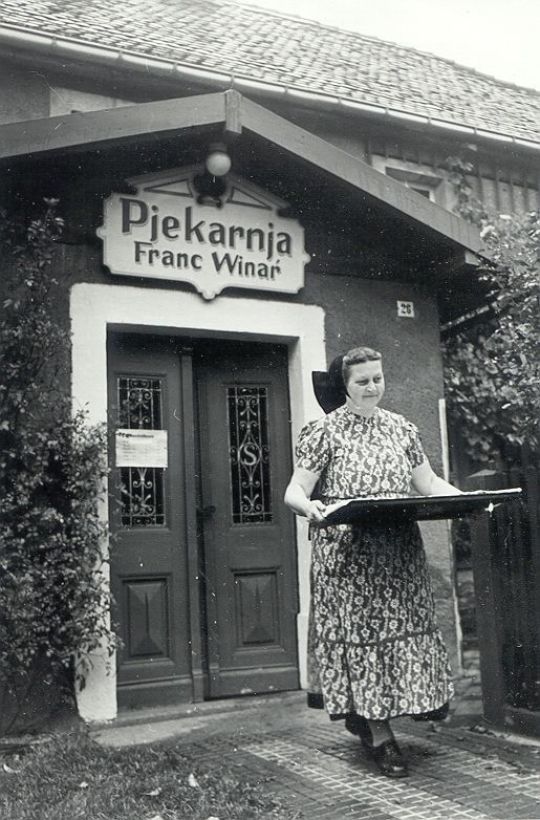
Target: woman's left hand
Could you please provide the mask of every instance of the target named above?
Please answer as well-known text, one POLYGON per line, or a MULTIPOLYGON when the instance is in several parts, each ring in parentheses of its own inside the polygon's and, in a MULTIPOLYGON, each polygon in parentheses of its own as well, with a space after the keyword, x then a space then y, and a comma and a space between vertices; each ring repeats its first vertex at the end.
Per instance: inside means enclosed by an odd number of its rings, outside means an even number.
POLYGON ((325 519, 325 513, 326 509, 324 504, 319 500, 314 500, 308 502, 306 509, 306 517, 310 523, 319 523, 325 519))

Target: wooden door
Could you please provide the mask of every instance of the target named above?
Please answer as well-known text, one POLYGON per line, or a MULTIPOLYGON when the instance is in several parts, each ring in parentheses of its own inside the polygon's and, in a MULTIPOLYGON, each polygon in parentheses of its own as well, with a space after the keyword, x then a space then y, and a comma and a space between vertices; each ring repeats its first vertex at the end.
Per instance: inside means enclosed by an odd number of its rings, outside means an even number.
POLYGON ((182 411, 181 361, 174 340, 116 335, 109 340, 109 401, 111 434, 110 517, 113 533, 111 569, 111 587, 115 601, 113 612, 123 643, 118 658, 118 692, 120 705, 137 705, 192 700, 192 656, 190 640, 189 602, 187 571, 185 477, 185 415, 182 411), (168 466, 164 468, 142 466, 117 466, 116 430, 146 431, 161 430, 167 433, 168 466))
POLYGON ((193 357, 197 385, 201 474, 200 521, 204 537, 206 584, 209 693, 212 697, 298 688, 296 624, 297 607, 296 556, 292 517, 283 505, 283 494, 291 469, 286 350, 283 346, 233 342, 198 343, 193 357))

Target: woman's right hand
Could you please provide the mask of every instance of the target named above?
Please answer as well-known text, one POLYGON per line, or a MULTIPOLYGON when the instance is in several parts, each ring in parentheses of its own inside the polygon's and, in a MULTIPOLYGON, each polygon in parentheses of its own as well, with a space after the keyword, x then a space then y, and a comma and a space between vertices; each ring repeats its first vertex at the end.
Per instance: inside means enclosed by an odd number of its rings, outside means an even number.
POLYGON ((326 508, 322 501, 318 500, 308 501, 306 508, 305 514, 307 518, 310 523, 319 523, 325 519, 325 512, 326 508))

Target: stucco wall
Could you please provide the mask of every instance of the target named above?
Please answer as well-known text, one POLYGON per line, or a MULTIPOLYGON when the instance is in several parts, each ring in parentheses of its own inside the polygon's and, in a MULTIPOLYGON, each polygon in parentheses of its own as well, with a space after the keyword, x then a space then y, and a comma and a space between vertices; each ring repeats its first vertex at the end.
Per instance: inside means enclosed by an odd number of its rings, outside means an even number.
POLYGON ((50 98, 49 89, 45 76, 40 73, 17 68, 11 63, 0 62, 0 124, 44 117, 49 116, 49 102, 50 98))

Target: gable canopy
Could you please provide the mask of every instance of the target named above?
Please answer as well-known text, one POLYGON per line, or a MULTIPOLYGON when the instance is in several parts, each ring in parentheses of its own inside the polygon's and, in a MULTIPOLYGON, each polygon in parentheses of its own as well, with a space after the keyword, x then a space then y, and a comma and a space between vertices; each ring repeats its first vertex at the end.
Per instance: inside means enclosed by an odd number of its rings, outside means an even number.
POLYGON ((321 237, 330 224, 342 239, 340 264, 342 273, 358 271, 358 260, 352 259, 352 248, 365 244, 390 252, 401 261, 400 275, 409 268, 415 281, 423 276, 447 282, 474 263, 481 244, 477 231, 458 217, 322 139, 231 90, 227 92, 140 104, 115 109, 0 125, 0 162, 16 176, 28 165, 54 167, 56 177, 72 179, 71 173, 100 175, 106 167, 113 170, 119 180, 180 165, 202 162, 211 140, 220 139, 227 141, 236 173, 289 203, 293 216, 319 225, 321 237))

